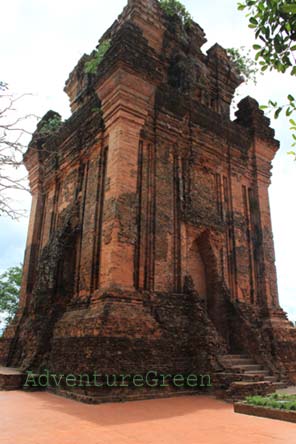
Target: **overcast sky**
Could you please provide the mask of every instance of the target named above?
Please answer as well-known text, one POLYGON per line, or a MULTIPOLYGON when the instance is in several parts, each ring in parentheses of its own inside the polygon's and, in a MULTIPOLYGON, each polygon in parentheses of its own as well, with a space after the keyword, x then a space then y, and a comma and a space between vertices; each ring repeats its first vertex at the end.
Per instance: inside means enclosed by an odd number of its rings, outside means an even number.
MULTIPOLYGON (((64 84, 69 74, 83 53, 90 53, 103 33, 113 22, 126 4, 126 0, 110 0, 106 2, 95 0, 8 0, 1 5, 1 24, 0 31, 1 51, 0 80, 8 82, 10 89, 16 93, 32 93, 33 97, 24 100, 20 106, 22 112, 34 113, 42 117, 51 108, 66 118, 70 115, 67 96, 63 91, 64 84)), ((282 305, 289 313, 296 321, 296 272, 295 268, 296 240, 295 232, 296 218, 295 192, 296 188, 296 164, 287 154, 290 148, 290 136, 287 121, 283 118, 273 124, 276 130, 276 136, 281 142, 281 148, 274 162, 272 185, 270 189, 271 207, 275 241, 280 298, 282 305)), ((248 28, 244 14, 236 10, 237 0, 212 0, 208 2, 201 0, 182 0, 196 20, 204 29, 208 39, 205 50, 217 42, 225 47, 251 47, 253 43, 253 33, 248 28)), ((21 262, 23 258, 28 219, 23 219, 19 222, 13 222, 0 217, 0 270, 21 262)), ((266 103, 270 97, 282 101, 293 88, 291 77, 276 74, 267 74, 260 79, 257 86, 239 87, 240 96, 251 95, 262 104, 266 103)), ((26 195, 17 195, 20 205, 29 208, 30 200, 26 195)))

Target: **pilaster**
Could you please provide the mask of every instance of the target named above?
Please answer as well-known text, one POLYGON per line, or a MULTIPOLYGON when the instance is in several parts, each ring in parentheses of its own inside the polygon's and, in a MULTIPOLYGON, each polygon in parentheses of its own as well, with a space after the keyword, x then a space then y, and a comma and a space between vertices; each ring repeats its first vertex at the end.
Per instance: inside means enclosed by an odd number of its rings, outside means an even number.
POLYGON ((136 217, 138 164, 140 140, 140 134, 150 110, 153 106, 155 88, 145 80, 122 69, 119 69, 104 82, 98 86, 97 93, 101 101, 106 131, 106 135, 109 139, 103 222, 101 254, 100 288, 109 288, 134 289, 134 259, 137 236, 137 222, 136 217))
POLYGON ((277 278, 275 264, 275 255, 272 228, 268 189, 270 184, 271 172, 271 163, 279 147, 279 143, 274 138, 274 130, 269 127, 270 121, 259 108, 258 104, 254 99, 247 97, 240 102, 237 114, 237 123, 249 128, 253 137, 253 146, 250 154, 253 158, 252 174, 253 178, 251 202, 251 218, 253 221, 252 231, 254 253, 257 264, 257 289, 258 293, 257 298, 259 304, 266 308, 271 309, 279 307, 279 301, 277 283, 277 278))

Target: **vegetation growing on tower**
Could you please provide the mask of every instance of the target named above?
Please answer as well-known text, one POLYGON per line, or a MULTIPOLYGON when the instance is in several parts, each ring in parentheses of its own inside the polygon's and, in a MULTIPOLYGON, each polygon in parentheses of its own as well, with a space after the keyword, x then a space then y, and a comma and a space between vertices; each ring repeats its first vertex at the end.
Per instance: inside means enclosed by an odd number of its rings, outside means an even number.
POLYGON ((107 40, 102 41, 94 52, 92 58, 88 61, 85 64, 85 72, 88 74, 95 74, 98 66, 99 66, 103 59, 106 53, 109 49, 111 46, 111 40, 109 39, 105 39, 107 40))
POLYGON ((183 24, 186 25, 190 25, 192 21, 192 17, 183 4, 177 0, 159 0, 160 5, 164 12, 170 17, 177 16, 181 19, 183 24))
POLYGON ((246 51, 245 47, 238 48, 240 49, 234 48, 228 48, 227 51, 228 56, 230 57, 236 68, 238 72, 243 78, 246 83, 250 82, 257 83, 257 76, 259 72, 259 68, 257 62, 252 59, 251 55, 251 51, 246 51))
POLYGON ((45 135, 49 135, 57 131, 61 126, 63 122, 61 116, 58 116, 58 115, 54 117, 45 122, 44 123, 39 131, 39 133, 45 135))

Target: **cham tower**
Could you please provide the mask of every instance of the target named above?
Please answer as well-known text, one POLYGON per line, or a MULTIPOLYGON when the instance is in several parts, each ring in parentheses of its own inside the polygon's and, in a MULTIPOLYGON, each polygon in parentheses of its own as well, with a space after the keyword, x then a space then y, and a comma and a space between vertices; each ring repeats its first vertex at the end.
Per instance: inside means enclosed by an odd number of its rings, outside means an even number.
MULTIPOLYGON (((123 12, 99 41, 109 47, 94 73, 87 73, 85 67, 94 55, 83 55, 67 81, 65 90, 70 99, 72 115, 54 134, 45 134, 41 128, 59 115, 50 110, 38 125, 24 159, 29 174, 32 202, 19 309, 0 342, 0 358, 3 365, 37 372, 45 368, 55 373, 144 374, 151 370, 173 374, 211 373, 214 387, 230 391, 242 389, 242 384, 268 390, 284 381, 296 382, 296 331, 279 305, 268 191, 272 161, 279 146, 267 119, 254 99, 247 97, 239 103, 235 121, 230 121, 230 106, 236 89, 242 81, 224 49, 216 44, 205 53, 201 49, 206 40, 204 32, 198 24, 185 25, 178 16, 168 17, 156 0, 129 0, 123 12)), ((141 390, 103 391, 90 388, 69 393, 79 399, 96 401, 161 395, 164 391, 141 390)))

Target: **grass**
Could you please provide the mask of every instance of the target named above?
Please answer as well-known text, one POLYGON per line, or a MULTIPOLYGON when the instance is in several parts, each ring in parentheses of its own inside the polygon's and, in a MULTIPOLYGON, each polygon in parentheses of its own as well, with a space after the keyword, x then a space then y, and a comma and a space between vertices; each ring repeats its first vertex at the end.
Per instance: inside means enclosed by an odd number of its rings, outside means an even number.
POLYGON ((267 396, 251 396, 246 398, 246 402, 248 405, 259 406, 276 409, 283 410, 292 411, 296 411, 296 395, 274 394, 267 396))

